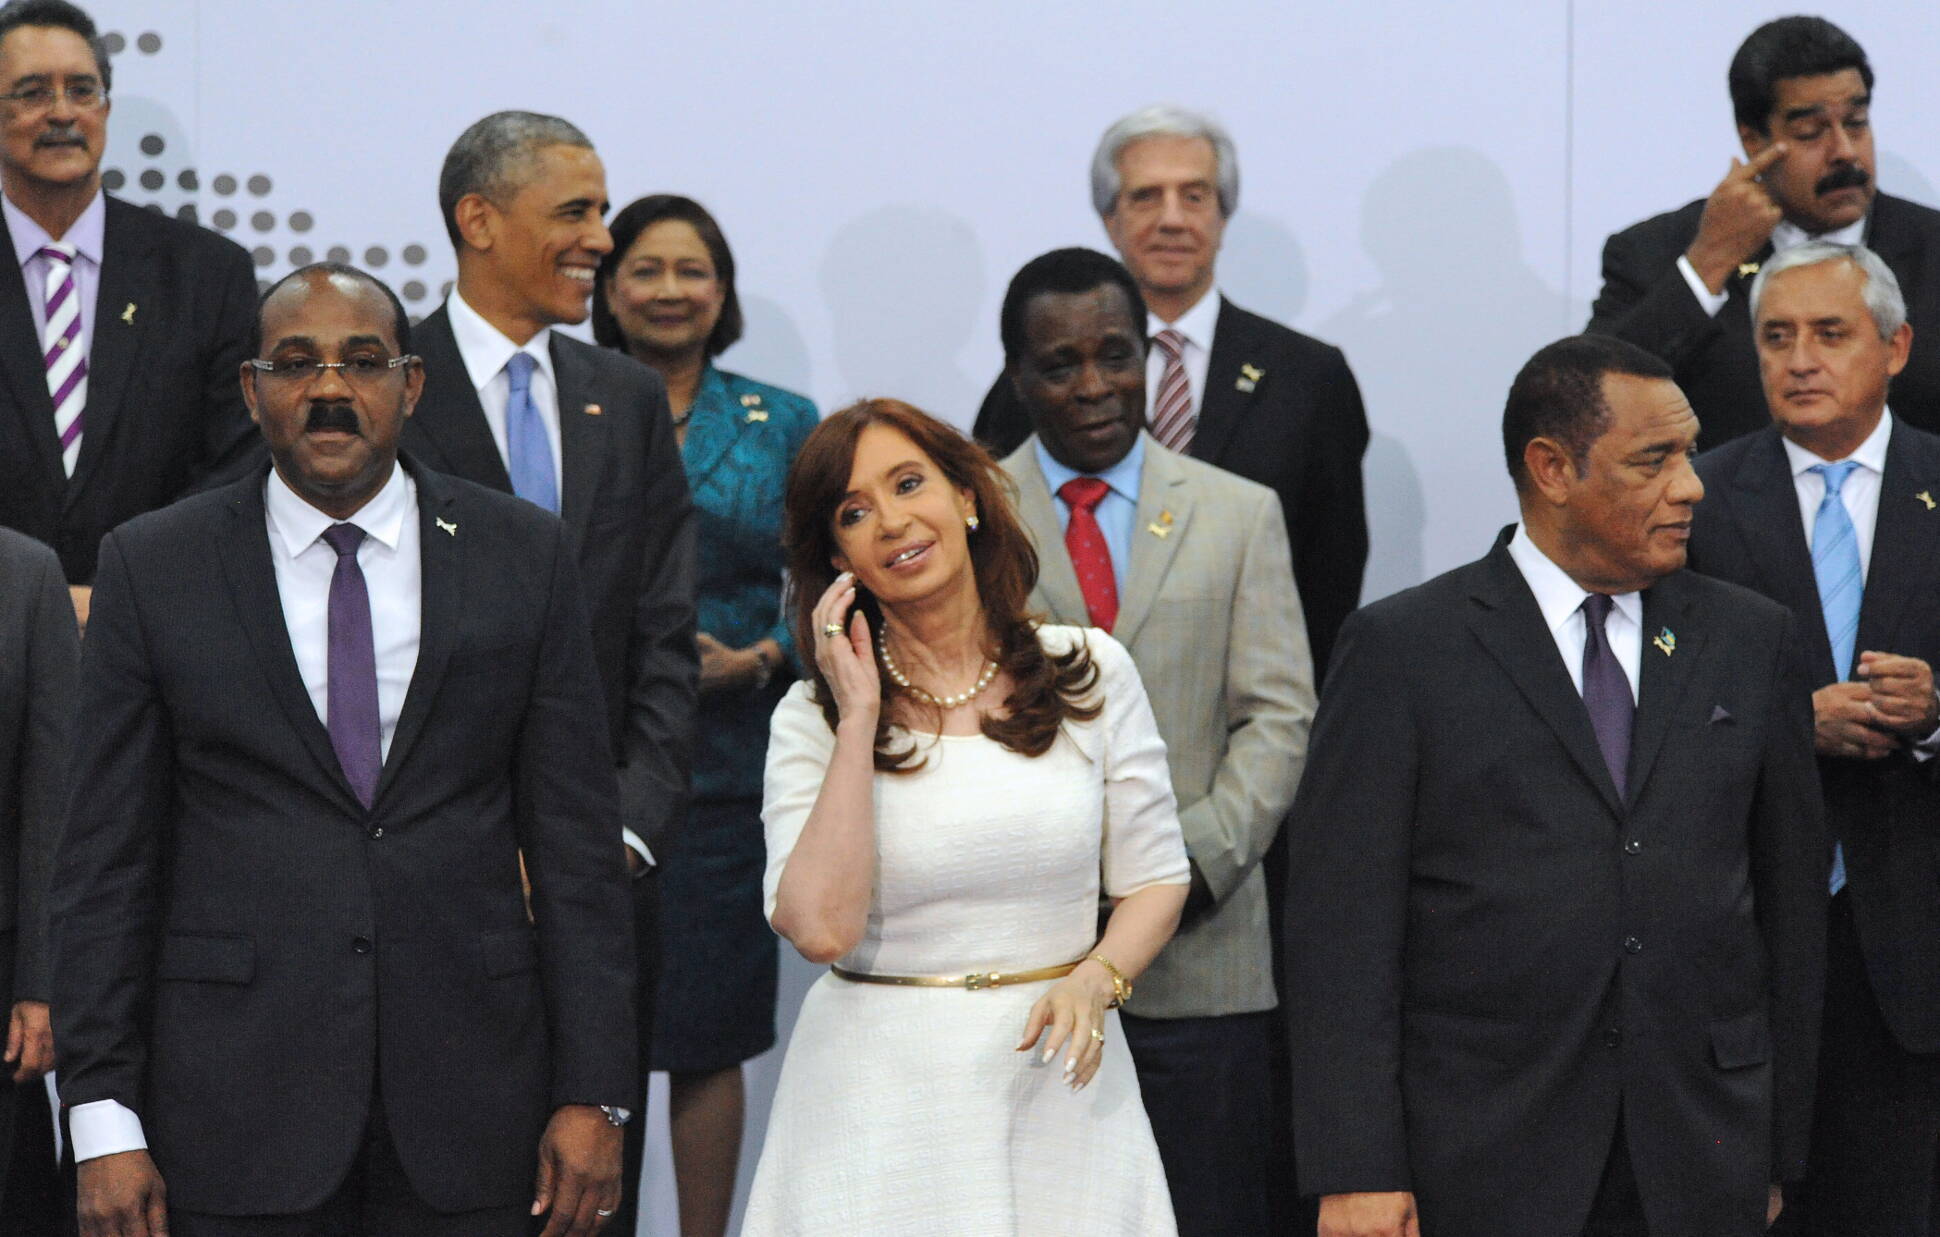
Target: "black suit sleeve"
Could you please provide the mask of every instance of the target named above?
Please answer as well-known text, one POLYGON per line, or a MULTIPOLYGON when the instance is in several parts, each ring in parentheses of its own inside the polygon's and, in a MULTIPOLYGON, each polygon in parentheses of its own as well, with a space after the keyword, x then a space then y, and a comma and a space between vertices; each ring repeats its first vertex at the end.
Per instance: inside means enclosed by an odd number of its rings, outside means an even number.
POLYGON ((660 858, 689 786, 698 692, 695 598, 697 562, 695 515, 663 386, 656 383, 647 413, 649 432, 644 510, 651 514, 628 654, 627 699, 619 758, 622 819, 660 858))
POLYGON ((19 846, 17 934, 13 1000, 49 1001, 49 979, 47 894, 60 833, 64 782, 79 652, 77 623, 58 558, 50 551, 35 546, 33 579, 20 581, 24 595, 32 598, 30 624, 24 644, 24 686, 26 715, 19 758, 19 846))
POLYGON ((1309 636, 1317 685, 1324 681, 1338 632, 1359 603, 1369 547, 1363 481, 1363 462, 1370 435, 1361 393, 1343 354, 1330 347, 1326 367, 1316 377, 1315 407, 1320 417, 1291 522, 1294 568, 1309 636))
POLYGON ((1640 236, 1637 228, 1608 237, 1602 254, 1603 284, 1585 331, 1619 337, 1646 350, 1676 368, 1708 342, 1722 328, 1698 301, 1675 263, 1682 250, 1665 238, 1640 236))
POLYGON ((1825 965, 1828 847, 1824 825, 1824 805, 1813 747, 1812 686, 1804 677, 1794 620, 1788 612, 1772 672, 1776 713, 1770 720, 1753 813, 1750 848, 1756 914, 1770 970, 1770 1020, 1773 1048, 1773 1181, 1794 1182, 1805 1176, 1816 1073, 1825 965))
POLYGON ((560 524, 551 555, 551 579, 537 674, 518 742, 513 779, 519 841, 528 869, 553 1060, 552 1103, 629 1106, 637 1095, 633 930, 623 864, 613 844, 618 804, 601 704, 603 697, 576 571, 560 524))
POLYGON ((1026 441, 1034 431, 1030 418, 1018 397, 1007 373, 1001 370, 978 410, 972 436, 998 460, 1008 456, 1026 441))
POLYGON ((110 533, 101 544, 89 630, 82 656, 75 714, 87 722, 75 731, 68 784, 68 810, 50 897, 53 943, 52 1004, 62 1101, 69 1106, 111 1098, 140 1115, 146 1059, 145 1017, 151 1001, 165 845, 174 792, 172 727, 152 672, 119 533, 110 533))
POLYGON ((254 269, 248 254, 238 246, 226 244, 209 247, 216 260, 205 273, 215 286, 212 317, 204 343, 201 454, 191 478, 190 491, 199 491, 237 479, 257 466, 266 450, 242 396, 240 371, 243 361, 252 355, 257 327, 258 294, 254 269))
POLYGON ((1400 1080, 1402 972, 1420 739, 1407 705, 1414 688, 1405 675, 1410 655, 1405 634, 1380 631, 1363 610, 1345 621, 1329 689, 1321 695, 1307 761, 1291 816, 1284 946, 1289 978, 1287 1001, 1301 1192, 1311 1194, 1412 1189, 1400 1080))

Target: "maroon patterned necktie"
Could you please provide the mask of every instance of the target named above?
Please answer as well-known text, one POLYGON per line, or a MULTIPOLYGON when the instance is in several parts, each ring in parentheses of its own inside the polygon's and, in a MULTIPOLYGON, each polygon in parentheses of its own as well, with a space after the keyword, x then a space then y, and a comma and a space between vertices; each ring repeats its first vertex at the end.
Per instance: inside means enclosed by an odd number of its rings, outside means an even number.
POLYGON ((1164 364, 1153 405, 1151 420, 1153 436, 1166 448, 1181 454, 1188 453, 1196 427, 1196 417, 1183 360, 1186 341, 1182 333, 1167 327, 1153 336, 1153 342, 1164 356, 1164 364))

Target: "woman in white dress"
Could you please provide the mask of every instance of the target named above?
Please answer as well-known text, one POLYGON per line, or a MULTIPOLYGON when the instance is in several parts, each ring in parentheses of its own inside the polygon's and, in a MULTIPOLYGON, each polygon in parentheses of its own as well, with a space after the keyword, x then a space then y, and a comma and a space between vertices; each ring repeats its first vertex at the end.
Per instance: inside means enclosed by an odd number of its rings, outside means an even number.
POLYGON ((1169 1234, 1175 1231, 1167 1186, 1114 1010, 1177 926, 1189 874, 1162 744, 1130 656, 1103 631, 1033 625, 1025 611, 1037 560, 993 460, 950 427, 898 401, 871 400, 833 414, 809 436, 792 471, 784 514, 799 648, 815 650, 813 678, 794 687, 775 712, 765 781, 766 899, 771 925, 811 961, 833 965, 807 994, 787 1052, 746 1217, 745 1234, 1169 1234), (1100 889, 1113 905, 1099 936, 1100 889))

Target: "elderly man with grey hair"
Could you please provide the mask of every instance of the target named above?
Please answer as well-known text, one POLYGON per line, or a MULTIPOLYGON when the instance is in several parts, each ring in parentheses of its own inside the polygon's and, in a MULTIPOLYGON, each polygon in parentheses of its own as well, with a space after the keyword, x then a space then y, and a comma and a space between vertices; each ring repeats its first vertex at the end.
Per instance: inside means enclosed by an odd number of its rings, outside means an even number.
POLYGON ((1818 1104, 1807 1175, 1790 1201, 1789 1231, 1812 1234, 1927 1234, 1936 1154, 1940 1152, 1940 850, 1934 845, 1940 798, 1932 757, 1940 741, 1932 665, 1940 658, 1940 597, 1933 565, 1940 560, 1940 438, 1898 420, 1888 409, 1888 386, 1907 364, 1913 334, 1898 281, 1883 260, 1864 247, 1808 241, 1766 262, 1750 289, 1751 322, 1771 426, 1706 453, 1697 464, 1709 497, 1696 511, 1689 546, 1693 568, 1752 588, 1792 608, 1814 693, 1815 735, 1832 849, 1827 866, 1830 919, 1818 1104))
MULTIPOLYGON (((403 448, 433 469, 516 494, 560 516, 577 558, 618 772, 626 848, 614 847, 633 874, 641 1076, 644 1089, 659 955, 659 903, 652 869, 687 792, 699 673, 694 614, 695 520, 664 385, 655 371, 621 353, 596 347, 550 329, 587 320, 599 261, 613 246, 603 220, 608 204, 603 165, 586 134, 562 118, 507 110, 480 119, 454 141, 439 177, 439 205, 457 256, 457 279, 446 303, 413 332, 426 374, 422 397, 403 434, 403 448)), ((644 1143, 641 1122, 630 1122, 625 1137, 626 1191, 612 1230, 633 1232, 644 1143)))

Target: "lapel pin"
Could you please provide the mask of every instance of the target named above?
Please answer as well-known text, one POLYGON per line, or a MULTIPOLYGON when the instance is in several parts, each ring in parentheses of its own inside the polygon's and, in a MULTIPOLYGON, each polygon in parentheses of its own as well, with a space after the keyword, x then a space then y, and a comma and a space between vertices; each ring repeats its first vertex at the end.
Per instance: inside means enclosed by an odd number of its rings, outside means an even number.
POLYGON ((1673 655, 1676 645, 1676 639, 1670 628, 1666 627, 1661 630, 1659 635, 1653 638, 1652 644, 1667 656, 1673 655))
POLYGON ((1235 385, 1236 389, 1244 393, 1252 393, 1256 388, 1257 384, 1265 375, 1263 369, 1249 363, 1241 365, 1240 376, 1235 385))
POLYGON ((451 536, 455 537, 458 529, 457 524, 438 517, 434 517, 434 521, 437 527, 451 536))
POLYGON ((756 393, 748 393, 739 397, 741 405, 745 408, 751 408, 758 407, 761 403, 761 396, 756 393))
POLYGON ((584 406, 584 414, 591 416, 597 416, 602 415, 603 410, 600 404, 594 403, 589 403, 584 406))
POLYGON ((1162 509, 1159 519, 1162 524, 1169 526, 1174 523, 1174 517, 1172 512, 1168 509, 1162 509))
POLYGON ((137 307, 135 303, 131 301, 125 307, 120 316, 125 325, 133 325, 137 307))
POLYGON ((1742 278, 1750 278, 1758 274, 1761 264, 1755 261, 1741 263, 1737 268, 1737 274, 1742 278))
POLYGON ((1155 522, 1148 525, 1148 532, 1162 539, 1166 538, 1169 534, 1170 528, 1155 522))
POLYGON ((746 415, 746 420, 751 423, 763 423, 769 420, 769 413, 765 409, 757 408, 750 408, 746 415))
POLYGON ((1936 502, 1930 491, 1921 491, 1914 496, 1922 501, 1928 510, 1934 510, 1936 507, 1936 502))

